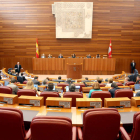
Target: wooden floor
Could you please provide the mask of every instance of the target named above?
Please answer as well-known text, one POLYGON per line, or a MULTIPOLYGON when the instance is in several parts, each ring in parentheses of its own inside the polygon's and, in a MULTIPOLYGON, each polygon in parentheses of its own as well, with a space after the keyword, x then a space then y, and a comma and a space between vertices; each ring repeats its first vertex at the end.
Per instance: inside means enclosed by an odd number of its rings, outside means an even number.
MULTIPOLYGON (((82 79, 85 79, 83 78, 88 77, 90 79, 96 79, 98 77, 103 78, 105 80, 107 78, 111 78, 115 75, 82 75, 82 79)), ((43 80, 47 77, 52 78, 58 78, 58 76, 61 76, 62 79, 66 79, 67 77, 67 75, 38 75, 39 79, 39 80, 43 80)))

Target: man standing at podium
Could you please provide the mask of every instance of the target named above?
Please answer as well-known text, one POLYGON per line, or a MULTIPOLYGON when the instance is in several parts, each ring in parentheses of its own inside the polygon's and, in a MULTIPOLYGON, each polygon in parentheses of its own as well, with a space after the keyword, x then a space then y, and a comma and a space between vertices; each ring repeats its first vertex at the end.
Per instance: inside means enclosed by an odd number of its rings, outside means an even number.
POLYGON ((15 66, 15 71, 19 74, 20 73, 20 69, 23 69, 19 63, 18 61, 17 64, 15 66))

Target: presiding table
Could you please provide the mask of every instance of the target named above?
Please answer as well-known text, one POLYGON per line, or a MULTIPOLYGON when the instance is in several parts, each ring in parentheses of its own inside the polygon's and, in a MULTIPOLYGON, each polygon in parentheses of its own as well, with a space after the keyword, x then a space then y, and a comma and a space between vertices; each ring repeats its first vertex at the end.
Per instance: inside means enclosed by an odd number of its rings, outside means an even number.
POLYGON ((102 75, 111 75, 115 74, 115 65, 116 59, 114 58, 34 58, 32 59, 33 63, 33 73, 36 74, 67 74, 67 65, 82 65, 82 74, 85 75, 95 75, 93 74, 102 75))

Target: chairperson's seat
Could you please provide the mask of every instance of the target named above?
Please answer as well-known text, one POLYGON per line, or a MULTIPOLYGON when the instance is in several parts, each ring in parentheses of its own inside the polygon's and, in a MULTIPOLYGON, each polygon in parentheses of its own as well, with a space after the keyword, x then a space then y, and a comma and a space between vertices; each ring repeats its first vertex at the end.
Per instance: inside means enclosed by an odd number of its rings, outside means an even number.
POLYGON ((12 94, 12 88, 7 86, 0 86, 0 93, 11 94, 12 94))
POLYGON ((34 117, 31 123, 31 129, 32 139, 35 140, 76 140, 76 127, 72 127, 72 123, 70 119, 65 117, 58 117, 54 116, 56 117, 48 116, 36 116, 38 117, 34 117))
POLYGON ((36 91, 32 89, 19 89, 17 93, 18 97, 22 95, 27 96, 36 96, 36 91))
POLYGON ((2 107, 4 108, 0 108, 0 139, 3 140, 28 140, 31 136, 30 129, 26 134, 24 127, 23 117, 23 113, 18 109, 12 108, 6 108, 2 107))
POLYGON ((115 91, 115 97, 127 97, 131 99, 132 96, 133 98, 133 91, 130 89, 119 89, 115 91))
POLYGON ((101 86, 99 87, 105 87, 106 85, 102 83, 98 84, 101 86))
POLYGON ((81 140, 116 140, 119 133, 120 125, 120 114, 119 114, 117 109, 105 108, 101 108, 99 109, 91 109, 84 112, 83 117, 83 132, 82 130, 79 126, 78 129, 78 139, 81 140))
POLYGON ((45 92, 41 92, 40 96, 44 97, 44 105, 46 105, 46 101, 47 97, 59 97, 59 93, 57 92, 51 92, 43 91, 45 92))
POLYGON ((63 98, 72 98, 72 107, 76 107, 76 98, 83 98, 83 94, 80 92, 66 92, 63 94, 63 98))
POLYGON ((104 99, 107 98, 111 98, 111 96, 110 92, 106 91, 94 91, 93 93, 92 91, 91 98, 101 98, 102 102, 102 107, 104 107, 104 99))

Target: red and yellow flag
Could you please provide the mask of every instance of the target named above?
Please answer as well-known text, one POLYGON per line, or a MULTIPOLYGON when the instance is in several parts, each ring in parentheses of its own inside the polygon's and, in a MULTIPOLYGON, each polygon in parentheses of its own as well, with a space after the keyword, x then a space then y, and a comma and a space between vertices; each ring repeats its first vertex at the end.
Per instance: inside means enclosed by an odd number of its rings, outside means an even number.
POLYGON ((36 39, 36 58, 39 58, 39 54, 38 45, 38 39, 36 39))

